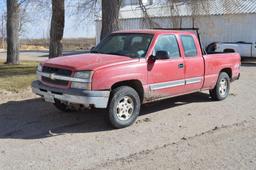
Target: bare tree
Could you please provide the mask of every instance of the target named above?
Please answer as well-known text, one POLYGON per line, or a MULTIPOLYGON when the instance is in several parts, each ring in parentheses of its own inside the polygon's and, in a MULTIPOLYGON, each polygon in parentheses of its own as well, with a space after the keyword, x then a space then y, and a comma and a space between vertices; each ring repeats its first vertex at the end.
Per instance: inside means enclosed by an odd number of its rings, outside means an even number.
POLYGON ((57 57, 62 55, 63 47, 62 42, 64 30, 65 20, 65 5, 64 0, 52 0, 52 17, 51 21, 50 38, 49 57, 50 58, 52 58, 57 57))
POLYGON ((69 14, 72 15, 77 15, 77 20, 84 23, 85 21, 87 22, 89 20, 95 20, 95 16, 100 13, 99 4, 99 0, 75 0, 71 1, 68 1, 69 5, 69 6, 74 7, 73 10, 71 10, 69 14))
POLYGON ((101 36, 101 40, 103 39, 112 32, 118 30, 119 28, 118 24, 119 14, 121 4, 121 0, 102 0, 102 25, 101 36))
POLYGON ((1 34, 1 43, 2 43, 1 47, 4 49, 5 48, 5 44, 6 30, 5 24, 6 22, 6 13, 3 13, 1 17, 1 26, 0 24, 1 28, 1 32, 0 30, 1 34))
POLYGON ((142 21, 146 28, 160 28, 160 25, 157 23, 153 21, 153 20, 148 13, 147 10, 146 6, 144 5, 142 0, 138 0, 139 4, 139 6, 143 14, 143 21, 142 21))
POLYGON ((6 64, 19 64, 19 22, 20 24, 19 18, 20 20, 19 14, 20 8, 19 10, 19 5, 18 0, 7 0, 7 41, 7 59, 6 64))
MULTIPOLYGON (((22 31, 22 29, 23 23, 28 21, 25 16, 27 7, 30 2, 35 2, 37 1, 29 0, 8 0, 6 1, 7 9, 6 25, 7 41, 7 57, 6 64, 18 64, 20 63, 19 58, 19 53, 20 41, 19 37, 22 31)), ((2 31, 3 35, 4 31, 2 31)))
POLYGON ((109 34, 114 31, 119 30, 118 20, 119 18, 119 13, 122 1, 123 0, 72 0, 74 1, 69 2, 69 6, 75 7, 73 11, 72 10, 70 14, 79 16, 78 20, 82 23, 84 24, 90 20, 94 20, 93 21, 97 18, 102 18, 102 22, 101 39, 105 38, 109 34))

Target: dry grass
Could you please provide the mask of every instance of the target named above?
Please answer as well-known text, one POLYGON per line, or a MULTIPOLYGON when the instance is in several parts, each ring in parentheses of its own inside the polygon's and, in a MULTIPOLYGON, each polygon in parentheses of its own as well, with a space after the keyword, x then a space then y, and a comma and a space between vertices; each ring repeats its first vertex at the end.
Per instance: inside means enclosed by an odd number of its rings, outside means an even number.
POLYGON ((42 51, 49 50, 47 48, 43 46, 39 46, 38 44, 38 46, 34 45, 21 45, 20 49, 23 50, 37 50, 42 51))
MULTIPOLYGON (((96 41, 95 38, 64 38, 62 41, 64 51, 65 50, 88 50, 95 46, 96 41)), ((21 49, 24 50, 48 50, 49 46, 49 40, 45 39, 22 39, 21 42, 21 49)))
POLYGON ((32 82, 32 81, 36 79, 35 71, 36 71, 37 62, 22 62, 22 64, 18 65, 6 65, 2 62, 0 60, 0 90, 5 90, 15 92, 17 92, 21 90, 30 86, 32 82))

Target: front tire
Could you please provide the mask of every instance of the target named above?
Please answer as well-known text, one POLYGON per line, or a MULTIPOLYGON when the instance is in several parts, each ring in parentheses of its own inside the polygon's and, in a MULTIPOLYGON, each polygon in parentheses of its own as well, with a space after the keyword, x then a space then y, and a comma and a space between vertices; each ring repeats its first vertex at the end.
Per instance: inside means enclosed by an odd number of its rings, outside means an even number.
POLYGON ((214 89, 210 90, 210 95, 212 99, 212 100, 219 101, 226 99, 228 97, 230 89, 230 79, 229 75, 225 72, 221 72, 218 79, 217 83, 214 89))
POLYGON ((122 86, 113 90, 112 93, 109 104, 108 109, 108 117, 109 121, 114 128, 124 128, 129 126, 133 124, 137 118, 139 114, 141 105, 140 98, 138 94, 133 88, 126 86, 122 86))

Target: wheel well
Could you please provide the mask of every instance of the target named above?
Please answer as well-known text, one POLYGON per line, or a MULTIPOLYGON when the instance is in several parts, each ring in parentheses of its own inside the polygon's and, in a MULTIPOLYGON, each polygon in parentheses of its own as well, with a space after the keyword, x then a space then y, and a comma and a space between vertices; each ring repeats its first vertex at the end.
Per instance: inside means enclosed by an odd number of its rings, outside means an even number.
POLYGON ((139 95, 141 102, 143 101, 144 97, 144 90, 142 84, 139 80, 128 80, 130 81, 126 81, 118 82, 113 85, 112 84, 111 90, 112 90, 118 87, 123 86, 128 86, 133 88, 139 95))
POLYGON ((230 76, 228 77, 232 78, 232 69, 230 68, 225 68, 221 70, 220 73, 223 72, 225 72, 230 76))
POLYGON ((229 49, 224 49, 224 51, 222 52, 227 53, 234 53, 235 51, 236 50, 232 49, 227 48, 229 49))

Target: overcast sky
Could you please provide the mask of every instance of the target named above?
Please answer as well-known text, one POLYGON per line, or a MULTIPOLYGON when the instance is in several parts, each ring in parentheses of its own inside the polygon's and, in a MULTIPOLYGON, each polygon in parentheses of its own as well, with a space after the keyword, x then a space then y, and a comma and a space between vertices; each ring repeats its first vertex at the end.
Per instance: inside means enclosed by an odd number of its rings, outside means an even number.
MULTIPOLYGON (((38 6, 29 5, 28 10, 28 15, 30 22, 26 23, 24 29, 24 33, 22 34, 22 38, 47 38, 49 35, 50 24, 51 18, 50 7, 38 8, 38 6)), ((65 23, 64 38, 68 38, 89 37, 95 37, 95 23, 93 17, 87 17, 87 19, 85 20, 81 20, 82 16, 75 15, 73 14, 76 9, 72 4, 68 3, 66 3, 66 16, 65 23)), ((7 10, 6 9, 6 0, 0 0, 0 16, 2 16, 2 13, 7 10)))

